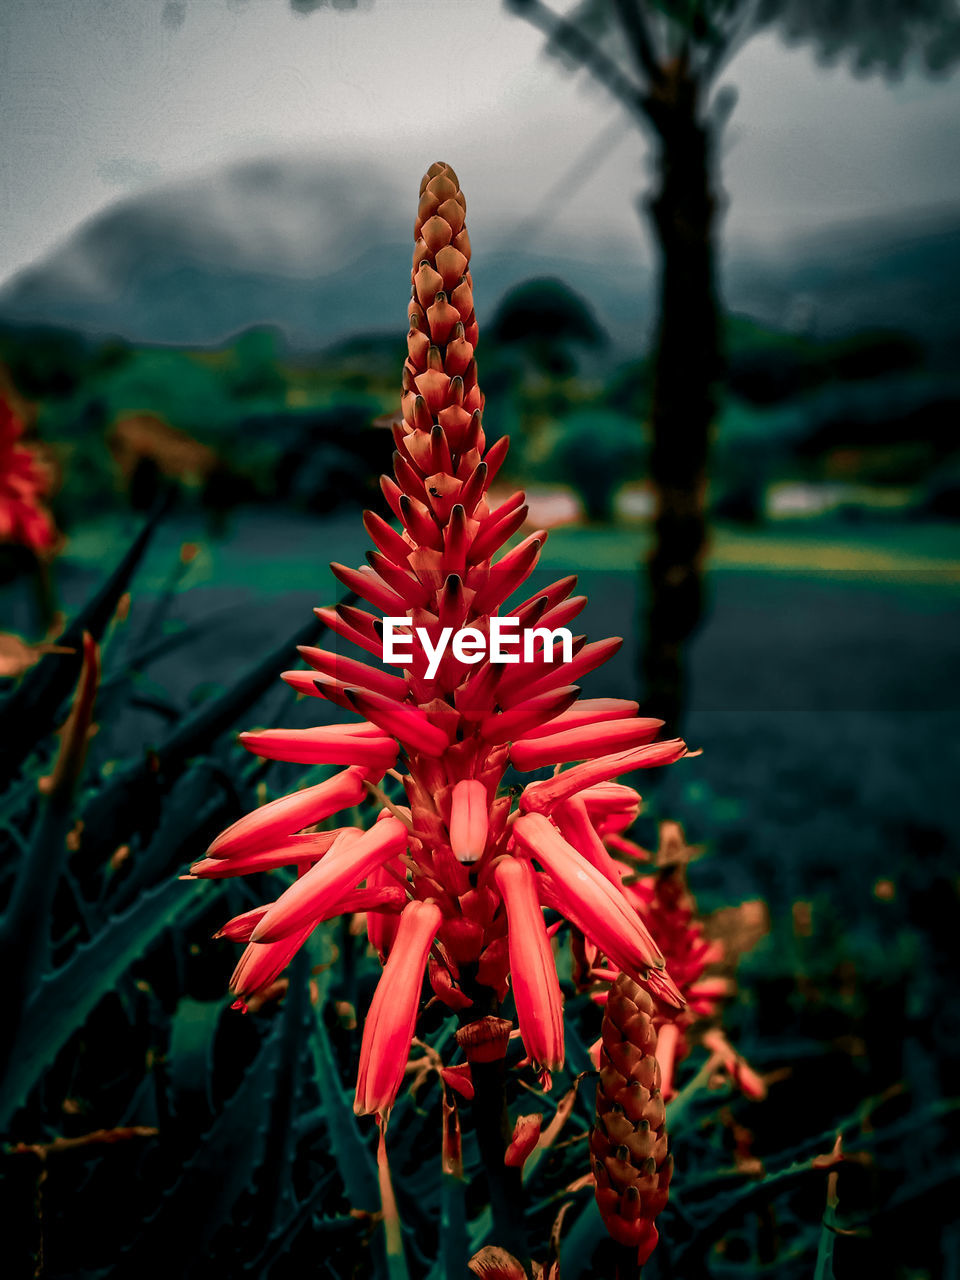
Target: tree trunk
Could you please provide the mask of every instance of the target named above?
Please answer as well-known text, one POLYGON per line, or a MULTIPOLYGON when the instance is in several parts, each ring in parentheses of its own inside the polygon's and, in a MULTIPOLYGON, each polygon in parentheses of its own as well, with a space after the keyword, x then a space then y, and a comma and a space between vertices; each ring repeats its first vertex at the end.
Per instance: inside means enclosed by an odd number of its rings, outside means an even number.
POLYGON ((714 190, 714 125, 701 118, 698 85, 679 66, 647 106, 657 141, 657 190, 648 207, 660 256, 659 319, 653 376, 651 477, 656 497, 654 544, 646 566, 646 611, 640 672, 646 710, 665 719, 670 732, 679 732, 686 696, 686 645, 701 619, 703 595, 703 560, 706 547, 706 493, 708 446, 722 364, 719 313, 715 276, 715 230, 719 203, 714 190))

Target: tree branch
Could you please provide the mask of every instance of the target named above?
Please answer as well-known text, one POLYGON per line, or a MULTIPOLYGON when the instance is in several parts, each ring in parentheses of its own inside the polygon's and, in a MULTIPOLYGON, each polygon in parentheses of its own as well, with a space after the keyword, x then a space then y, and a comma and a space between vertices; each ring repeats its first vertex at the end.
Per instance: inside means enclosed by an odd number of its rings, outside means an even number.
POLYGON ((584 68, 636 116, 645 120, 643 87, 636 83, 624 72, 616 61, 607 54, 577 25, 565 17, 554 12, 540 0, 505 0, 506 7, 538 27, 561 50, 569 55, 584 68))
POLYGON ((731 21, 725 33, 725 39, 716 41, 703 58, 700 69, 703 83, 708 84, 714 81, 739 51, 751 34, 755 33, 759 6, 755 0, 745 0, 741 7, 733 13, 731 21))
POLYGON ((613 6, 625 35, 627 43, 639 71, 654 85, 660 80, 662 73, 660 61, 656 55, 652 36, 641 8, 640 0, 613 0, 613 6))

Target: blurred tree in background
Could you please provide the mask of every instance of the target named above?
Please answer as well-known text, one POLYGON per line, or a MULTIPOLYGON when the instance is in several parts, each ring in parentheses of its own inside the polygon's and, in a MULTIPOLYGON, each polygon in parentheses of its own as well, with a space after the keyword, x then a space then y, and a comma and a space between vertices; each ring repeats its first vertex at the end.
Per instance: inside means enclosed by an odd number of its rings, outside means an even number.
POLYGON ((571 66, 589 71, 625 108, 653 142, 654 188, 646 203, 659 255, 659 299, 650 413, 652 436, 650 474, 657 497, 654 544, 647 566, 648 587, 641 672, 647 707, 676 727, 684 707, 684 650, 702 615, 702 563, 706 545, 706 494, 710 432, 716 416, 724 361, 717 282, 717 234, 724 201, 717 171, 718 144, 736 98, 733 89, 716 85, 729 61, 756 32, 775 27, 787 41, 810 43, 825 60, 845 60, 857 74, 897 75, 913 64, 932 73, 944 72, 960 55, 960 12, 954 0, 858 0, 821 4, 790 0, 582 0, 566 16, 555 12, 541 0, 505 0, 508 8, 537 25, 547 36, 546 51, 571 66))
POLYGON ((624 478, 638 471, 647 456, 643 441, 630 419, 609 409, 587 406, 569 414, 558 428, 552 450, 552 458, 561 478, 578 490, 582 498, 587 518, 594 522, 609 522, 614 515, 614 500, 624 478), (589 440, 589 448, 584 448, 584 439, 589 440))
POLYGON ((494 343, 531 353, 539 365, 558 375, 570 374, 575 367, 571 347, 600 348, 607 343, 608 337, 587 302, 562 282, 551 278, 540 278, 527 281, 511 290, 502 301, 494 317, 489 335, 494 343))
POLYGON ((499 303, 488 330, 485 364, 485 392, 491 405, 493 430, 502 434, 512 432, 521 444, 523 470, 579 487, 577 468, 570 470, 571 453, 556 455, 556 448, 567 433, 556 427, 580 401, 594 394, 593 382, 582 378, 584 359, 607 348, 609 339, 588 301, 559 279, 544 277, 531 279, 511 288, 499 303))

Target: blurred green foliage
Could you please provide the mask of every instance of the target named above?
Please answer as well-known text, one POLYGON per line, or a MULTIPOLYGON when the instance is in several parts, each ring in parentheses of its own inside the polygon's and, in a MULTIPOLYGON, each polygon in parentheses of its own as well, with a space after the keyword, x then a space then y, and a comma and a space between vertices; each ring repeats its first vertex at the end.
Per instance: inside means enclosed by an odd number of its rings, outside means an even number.
MULTIPOLYGON (((384 423, 397 409, 402 343, 373 335, 347 338, 318 354, 293 352, 276 329, 252 329, 216 349, 138 347, 112 339, 85 339, 63 330, 0 328, 0 362, 19 391, 36 405, 36 432, 52 446, 63 477, 56 512, 64 528, 123 504, 149 502, 163 474, 184 480, 214 520, 237 503, 280 501, 304 510, 329 511, 342 502, 368 500, 372 456, 382 454, 384 423), (136 415, 153 416, 175 433, 157 444, 136 484, 117 458, 116 425, 136 415), (212 452, 213 462, 198 478, 174 458, 176 433, 212 452)), ((727 383, 715 429, 710 498, 723 516, 750 521, 765 519, 767 490, 776 482, 837 483, 902 490, 899 505, 949 516, 955 514, 960 378, 937 365, 917 338, 890 330, 865 331, 838 339, 775 328, 736 314, 726 319, 727 383)), ((648 358, 624 360, 596 319, 589 302, 557 279, 533 279, 506 294, 484 332, 482 381, 488 401, 485 423, 489 440, 508 432, 514 440, 506 474, 570 487, 579 493, 589 520, 612 520, 618 488, 646 478, 652 369, 648 358)))
POLYGON ((614 515, 614 498, 626 479, 639 477, 643 474, 646 451, 644 439, 634 419, 610 409, 583 407, 570 412, 552 429, 547 443, 548 453, 547 478, 560 480, 581 494, 586 517, 593 522, 609 522, 614 515))
POLYGON ((345 500, 362 498, 371 486, 369 456, 379 448, 382 431, 370 425, 396 403, 395 360, 389 375, 367 370, 362 376, 335 351, 326 359, 306 359, 286 351, 276 331, 256 329, 241 334, 227 347, 205 350, 131 346, 114 340, 98 342, 55 330, 0 328, 0 366, 5 366, 15 387, 36 405, 36 430, 52 446, 63 478, 55 504, 64 528, 130 500, 141 506, 152 498, 161 475, 192 484, 201 502, 214 512, 242 501, 284 500, 308 509, 326 510, 345 500), (117 425, 136 417, 150 418, 144 457, 157 473, 145 496, 139 493, 115 455, 117 425), (212 452, 212 462, 198 479, 189 465, 192 442, 212 452), (185 468, 181 446, 188 452, 185 468))

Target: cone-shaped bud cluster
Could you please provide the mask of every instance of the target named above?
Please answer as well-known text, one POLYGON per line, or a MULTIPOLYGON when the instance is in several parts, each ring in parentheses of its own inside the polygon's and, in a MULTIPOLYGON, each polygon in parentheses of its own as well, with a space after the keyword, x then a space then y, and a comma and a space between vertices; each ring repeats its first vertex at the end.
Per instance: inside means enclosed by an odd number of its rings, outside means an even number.
POLYGON ((273 979, 316 924, 341 911, 364 909, 370 941, 386 965, 383 980, 399 1005, 392 1018, 378 992, 365 1025, 358 1110, 387 1112, 394 1101, 424 975, 438 998, 468 1024, 513 992, 527 1053, 545 1073, 563 1061, 562 997, 542 908, 558 909, 622 967, 669 1002, 682 1003, 659 948, 627 897, 598 827, 613 780, 627 771, 673 762, 686 752, 681 741, 655 741, 662 723, 637 717, 637 704, 620 699, 579 700, 579 680, 615 653, 621 641, 574 638, 568 652, 550 636, 583 608, 574 577, 564 577, 513 603, 536 568, 546 533, 538 530, 505 549, 527 519, 523 492, 494 503, 489 489, 508 448, 505 439, 486 450, 475 354, 478 338, 463 194, 450 166, 437 163, 424 176, 416 219, 408 339, 392 476, 380 483, 395 522, 369 511, 363 519, 374 546, 360 569, 334 564, 334 574, 366 603, 316 611, 352 656, 313 647, 301 651, 310 670, 285 673, 288 684, 362 719, 330 728, 276 729, 242 735, 245 747, 264 758, 343 767, 331 780, 266 805, 219 836, 193 873, 207 877, 292 866, 298 879, 254 919, 227 926, 228 936, 250 938, 232 985, 243 1001, 273 979), (406 793, 389 801, 370 830, 306 831, 355 803, 391 769, 406 793), (494 659, 488 642, 498 617, 532 640, 511 664, 494 659), (554 776, 524 788, 516 810, 502 779, 511 763, 520 772, 559 766, 554 776), (472 631, 473 652, 449 640, 472 631), (399 998, 399 973, 415 1005, 399 998))
POLYGON ((640 1265, 648 1259, 659 1238, 654 1221, 667 1202, 673 1159, 668 1153, 664 1102, 660 1087, 660 1072, 656 1057, 657 1033, 654 1024, 655 1005, 649 995, 624 973, 614 983, 604 1011, 595 1125, 590 1138, 591 1159, 596 1185, 596 1200, 609 1234, 623 1245, 638 1248, 640 1265))
POLYGON ((51 487, 50 477, 32 449, 22 444, 23 425, 0 387, 0 544, 10 543, 25 546, 37 552, 47 552, 56 545, 58 534, 51 515, 43 501, 51 487))

